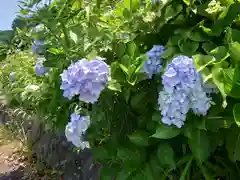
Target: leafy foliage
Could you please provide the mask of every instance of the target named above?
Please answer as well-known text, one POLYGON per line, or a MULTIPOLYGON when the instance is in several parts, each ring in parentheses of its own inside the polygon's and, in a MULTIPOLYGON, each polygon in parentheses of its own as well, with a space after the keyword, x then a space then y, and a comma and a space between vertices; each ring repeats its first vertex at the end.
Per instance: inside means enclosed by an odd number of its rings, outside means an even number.
POLYGON ((87 131, 85 138, 89 141, 96 161, 102 163, 101 179, 135 180, 144 179, 148 180, 163 179, 235 179, 240 177, 239 169, 240 149, 239 137, 240 129, 239 81, 240 55, 240 5, 239 1, 197 0, 183 0, 149 1, 127 0, 119 1, 55 0, 50 4, 35 10, 32 7, 41 1, 28 0, 23 5, 22 15, 30 14, 31 18, 26 19, 28 25, 21 29, 18 29, 15 38, 19 39, 28 44, 36 39, 44 40, 46 49, 43 55, 46 60, 43 65, 51 69, 46 76, 36 77, 33 68, 35 64, 32 55, 27 51, 8 56, 1 67, 0 77, 1 87, 13 97, 12 103, 23 107, 38 114, 53 127, 64 128, 71 113, 76 110, 90 115, 91 125, 87 131), (196 116, 192 111, 188 112, 186 121, 182 129, 161 124, 161 115, 157 108, 157 102, 158 92, 162 87, 160 74, 176 55, 192 56, 197 69, 202 74, 204 82, 209 82, 215 85, 220 92, 212 95, 212 106, 206 116, 196 116), (61 79, 60 75, 71 63, 83 58, 93 59, 98 56, 104 57, 111 70, 111 78, 106 89, 101 93, 98 103, 88 104, 81 102, 76 98, 70 101, 64 98, 60 89, 61 79), (144 54, 156 45, 164 45, 165 50, 162 56, 163 70, 151 79, 141 72, 141 68, 146 58, 144 54), (9 83, 9 72, 16 72, 16 77, 13 83, 9 83), (34 25, 42 25, 42 30, 34 31, 34 25))

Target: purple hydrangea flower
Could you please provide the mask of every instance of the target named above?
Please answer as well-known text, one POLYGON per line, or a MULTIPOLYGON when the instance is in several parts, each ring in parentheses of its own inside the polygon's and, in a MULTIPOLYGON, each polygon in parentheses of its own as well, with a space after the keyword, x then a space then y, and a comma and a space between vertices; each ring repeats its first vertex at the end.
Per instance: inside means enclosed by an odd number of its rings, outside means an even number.
POLYGON ((107 64, 101 58, 95 59, 89 61, 86 59, 82 59, 70 65, 66 71, 65 69, 61 75, 62 80, 61 89, 64 90, 63 96, 68 98, 69 99, 76 95, 79 95, 79 100, 83 101, 87 103, 95 103, 98 99, 100 95, 100 94, 105 87, 108 81, 110 72, 109 73, 109 68, 107 64))
POLYGON ((186 56, 176 56, 173 60, 167 67, 165 72, 162 77, 163 89, 159 94, 158 102, 159 106, 159 110, 161 110, 162 116, 162 122, 169 125, 174 125, 180 128, 184 125, 184 120, 185 122, 187 112, 192 109, 195 114, 201 115, 205 115, 210 107, 210 99, 204 90, 202 82, 201 74, 197 72, 194 64, 192 59, 186 56))
POLYGON ((12 83, 15 79, 15 72, 11 72, 9 75, 9 78, 12 83))
POLYGON ((144 63, 142 68, 141 71, 145 72, 148 76, 149 79, 151 79, 153 75, 159 73, 162 67, 161 58, 161 56, 164 51, 164 46, 160 45, 154 45, 151 50, 149 50, 146 54, 146 55, 148 58, 144 63))
POLYGON ((48 68, 44 67, 43 63, 45 60, 45 58, 38 58, 37 57, 36 62, 34 70, 35 68, 35 72, 37 76, 41 76, 47 73, 48 72, 48 68))
POLYGON ((43 54, 45 50, 44 42, 40 40, 34 40, 32 47, 32 48, 33 53, 39 54, 43 54))
POLYGON ((65 130, 65 134, 68 141, 72 142, 76 147, 81 148, 81 149, 90 148, 89 142, 82 140, 84 139, 83 137, 85 133, 90 125, 90 117, 88 116, 81 116, 75 113, 73 113, 72 115, 71 113, 70 121, 66 126, 65 130))

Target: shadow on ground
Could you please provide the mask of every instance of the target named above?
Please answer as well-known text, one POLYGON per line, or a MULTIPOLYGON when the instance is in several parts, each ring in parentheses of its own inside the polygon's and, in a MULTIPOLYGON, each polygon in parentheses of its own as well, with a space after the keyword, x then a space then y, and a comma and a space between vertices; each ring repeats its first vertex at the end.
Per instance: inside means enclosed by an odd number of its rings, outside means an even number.
POLYGON ((24 169, 21 167, 17 169, 13 171, 12 171, 2 174, 0 174, 0 180, 22 180, 24 176, 24 169))

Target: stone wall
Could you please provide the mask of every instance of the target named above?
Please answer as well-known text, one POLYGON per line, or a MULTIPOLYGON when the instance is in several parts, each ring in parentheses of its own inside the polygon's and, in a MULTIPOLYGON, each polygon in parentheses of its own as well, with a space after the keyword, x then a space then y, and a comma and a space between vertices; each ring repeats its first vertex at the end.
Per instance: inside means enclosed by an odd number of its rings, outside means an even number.
POLYGON ((73 150, 74 148, 72 144, 68 142, 65 137, 64 132, 51 132, 45 129, 44 125, 40 121, 35 118, 29 118, 24 119, 21 115, 17 116, 11 116, 11 111, 5 106, 1 105, 0 112, 0 123, 4 124, 15 131, 16 135, 23 136, 32 150, 33 156, 35 156, 37 160, 49 167, 53 168, 58 171, 62 172, 62 176, 64 180, 99 180, 99 165, 94 164, 90 150, 86 150, 82 152, 74 152, 73 150))

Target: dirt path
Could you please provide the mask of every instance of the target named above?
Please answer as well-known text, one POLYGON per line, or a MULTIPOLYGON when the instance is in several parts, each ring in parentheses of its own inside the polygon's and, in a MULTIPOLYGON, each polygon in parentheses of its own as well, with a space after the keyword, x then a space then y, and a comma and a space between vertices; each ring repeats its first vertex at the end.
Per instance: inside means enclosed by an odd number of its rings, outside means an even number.
POLYGON ((22 179, 22 178, 24 174, 23 170, 26 165, 24 162, 26 158, 21 154, 23 154, 22 147, 23 149, 22 143, 10 135, 6 129, 1 125, 0 126, 0 180, 17 180, 22 179))

